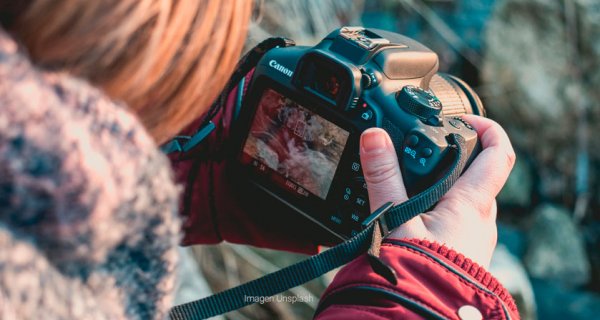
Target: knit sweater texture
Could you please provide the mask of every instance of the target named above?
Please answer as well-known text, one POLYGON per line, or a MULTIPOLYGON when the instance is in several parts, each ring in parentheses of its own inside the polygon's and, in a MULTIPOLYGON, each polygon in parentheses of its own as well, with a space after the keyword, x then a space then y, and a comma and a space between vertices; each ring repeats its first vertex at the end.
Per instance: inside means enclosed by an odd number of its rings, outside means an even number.
POLYGON ((122 104, 113 102, 100 91, 83 81, 61 73, 41 70, 32 65, 24 52, 8 34, 0 30, 0 319, 161 319, 165 317, 172 300, 180 225, 177 215, 177 199, 179 191, 173 180, 169 163, 140 123, 122 104))

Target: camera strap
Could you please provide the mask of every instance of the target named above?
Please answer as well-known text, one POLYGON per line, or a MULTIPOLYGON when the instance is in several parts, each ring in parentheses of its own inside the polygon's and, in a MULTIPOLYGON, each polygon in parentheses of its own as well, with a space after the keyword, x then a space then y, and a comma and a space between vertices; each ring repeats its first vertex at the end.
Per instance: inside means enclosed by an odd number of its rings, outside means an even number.
POLYGON ((272 37, 261 42, 246 53, 239 61, 234 72, 229 79, 225 87, 213 103, 201 122, 200 126, 192 136, 178 136, 161 146, 161 150, 166 154, 171 154, 176 153, 182 155, 190 151, 196 147, 215 130, 216 126, 212 121, 219 111, 225 105, 228 94, 237 86, 252 69, 255 68, 259 61, 266 52, 274 48, 295 46, 294 40, 282 37, 272 37))
POLYGON ((390 202, 377 209, 368 217, 362 223, 363 230, 351 238, 319 254, 313 256, 305 260, 246 283, 205 298, 176 306, 171 309, 169 314, 170 320, 179 320, 204 319, 238 309, 254 303, 257 297, 269 297, 280 293, 314 279, 336 268, 346 264, 363 254, 367 253, 370 264, 374 271, 392 283, 396 281, 394 271, 378 258, 381 241, 392 230, 433 207, 458 179, 465 167, 468 156, 463 137, 457 134, 450 134, 449 139, 453 159, 451 165, 442 178, 429 188, 400 204, 396 205, 390 202))

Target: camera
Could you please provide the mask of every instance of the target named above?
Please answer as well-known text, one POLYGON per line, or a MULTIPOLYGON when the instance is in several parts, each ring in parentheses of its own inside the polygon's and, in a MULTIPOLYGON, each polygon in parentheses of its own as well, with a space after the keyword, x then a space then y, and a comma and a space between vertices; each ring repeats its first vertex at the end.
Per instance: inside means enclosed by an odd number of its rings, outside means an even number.
POLYGON ((449 150, 453 147, 446 137, 455 132, 464 138, 470 162, 480 150, 477 134, 469 124, 459 117, 463 114, 486 115, 479 96, 459 78, 437 72, 439 63, 435 53, 415 40, 392 32, 358 27, 344 27, 332 32, 314 47, 297 46, 271 49, 260 59, 253 74, 235 127, 236 179, 248 181, 270 197, 302 214, 341 239, 346 239, 359 232, 361 223, 369 214, 368 194, 359 155, 359 141, 362 131, 372 127, 380 127, 388 132, 393 141, 409 196, 417 194, 433 184, 443 175, 452 159, 449 150))

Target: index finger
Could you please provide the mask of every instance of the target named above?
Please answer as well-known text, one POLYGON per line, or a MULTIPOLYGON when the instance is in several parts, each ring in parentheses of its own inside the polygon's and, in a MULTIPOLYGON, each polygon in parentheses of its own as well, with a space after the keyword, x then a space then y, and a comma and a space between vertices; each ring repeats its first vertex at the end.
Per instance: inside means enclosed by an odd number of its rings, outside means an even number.
POLYGON ((514 153, 510 140, 503 128, 496 122, 488 118, 475 115, 468 114, 461 117, 474 127, 477 132, 483 148, 484 149, 495 146, 501 146, 507 149, 505 151, 514 153))
POLYGON ((482 151, 474 160, 469 167, 450 190, 442 199, 438 205, 442 207, 460 202, 469 206, 481 213, 486 213, 493 203, 494 199, 504 185, 514 165, 516 158, 513 148, 506 133, 499 124, 490 119, 472 115, 464 115, 463 119, 470 123, 476 130, 482 146, 482 151))

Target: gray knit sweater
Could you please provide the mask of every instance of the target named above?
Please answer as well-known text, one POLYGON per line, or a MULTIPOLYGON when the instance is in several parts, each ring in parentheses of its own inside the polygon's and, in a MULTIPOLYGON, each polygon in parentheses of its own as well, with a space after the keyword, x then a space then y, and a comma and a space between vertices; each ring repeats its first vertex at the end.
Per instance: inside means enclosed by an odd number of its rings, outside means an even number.
POLYGON ((178 190, 173 182, 168 161, 159 151, 140 123, 122 105, 112 102, 100 92, 84 82, 62 74, 43 72, 34 68, 10 37, 0 29, 0 319, 162 319, 170 306, 175 281, 174 276, 179 226, 176 210, 178 190))

